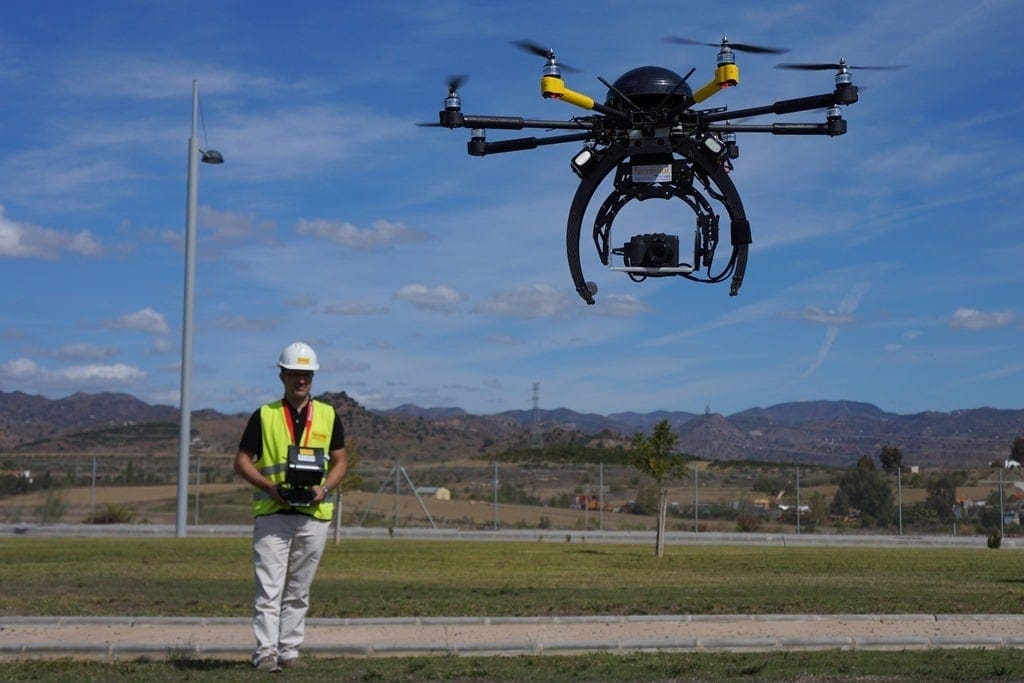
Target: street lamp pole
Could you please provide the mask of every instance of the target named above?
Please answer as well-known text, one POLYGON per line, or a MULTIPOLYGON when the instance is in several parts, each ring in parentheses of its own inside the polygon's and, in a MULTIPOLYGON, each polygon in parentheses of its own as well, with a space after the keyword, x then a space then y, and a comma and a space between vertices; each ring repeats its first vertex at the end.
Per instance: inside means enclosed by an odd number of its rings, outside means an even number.
POLYGON ((199 110, 199 98, 198 81, 193 79, 191 132, 188 151, 185 264, 180 397, 180 420, 178 476, 176 518, 176 537, 187 536, 187 500, 188 496, 189 452, 191 437, 190 387, 192 362, 195 264, 196 222, 198 187, 198 169, 200 160, 207 163, 223 163, 223 157, 214 150, 204 152, 199 149, 196 134, 199 110))

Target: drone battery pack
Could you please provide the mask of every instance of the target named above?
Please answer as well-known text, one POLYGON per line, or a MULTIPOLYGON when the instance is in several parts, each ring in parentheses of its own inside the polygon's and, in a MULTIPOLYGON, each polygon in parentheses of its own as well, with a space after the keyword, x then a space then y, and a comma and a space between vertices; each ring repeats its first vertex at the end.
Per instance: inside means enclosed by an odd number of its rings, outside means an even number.
POLYGON ((286 476, 286 483, 294 487, 310 487, 320 485, 325 472, 324 449, 290 445, 288 453, 286 476))

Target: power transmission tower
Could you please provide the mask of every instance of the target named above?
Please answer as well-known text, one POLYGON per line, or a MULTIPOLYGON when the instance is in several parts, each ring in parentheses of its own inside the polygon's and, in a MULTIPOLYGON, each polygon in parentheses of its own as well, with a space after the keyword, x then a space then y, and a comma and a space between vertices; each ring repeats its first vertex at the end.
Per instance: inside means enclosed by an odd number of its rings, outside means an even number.
POLYGON ((533 394, 532 398, 533 404, 533 415, 531 439, 531 447, 534 449, 539 449, 543 447, 543 440, 540 425, 539 398, 540 382, 533 382, 533 394))

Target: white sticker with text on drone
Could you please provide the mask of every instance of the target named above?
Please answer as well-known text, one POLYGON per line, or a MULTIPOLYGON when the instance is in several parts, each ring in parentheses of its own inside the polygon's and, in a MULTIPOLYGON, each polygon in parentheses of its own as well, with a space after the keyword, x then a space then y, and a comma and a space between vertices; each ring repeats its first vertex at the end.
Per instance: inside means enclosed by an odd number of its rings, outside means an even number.
POLYGON ((672 164, 632 165, 632 179, 634 183, 648 183, 671 182, 672 178, 672 164))

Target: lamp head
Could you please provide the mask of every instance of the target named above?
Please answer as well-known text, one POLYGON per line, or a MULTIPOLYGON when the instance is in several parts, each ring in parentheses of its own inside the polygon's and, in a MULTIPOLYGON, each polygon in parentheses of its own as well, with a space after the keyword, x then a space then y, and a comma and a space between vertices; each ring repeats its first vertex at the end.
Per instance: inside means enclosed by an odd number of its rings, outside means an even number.
POLYGON ((201 154, 201 161, 210 164, 220 164, 224 162, 223 156, 217 150, 208 150, 206 151, 200 150, 201 154))

